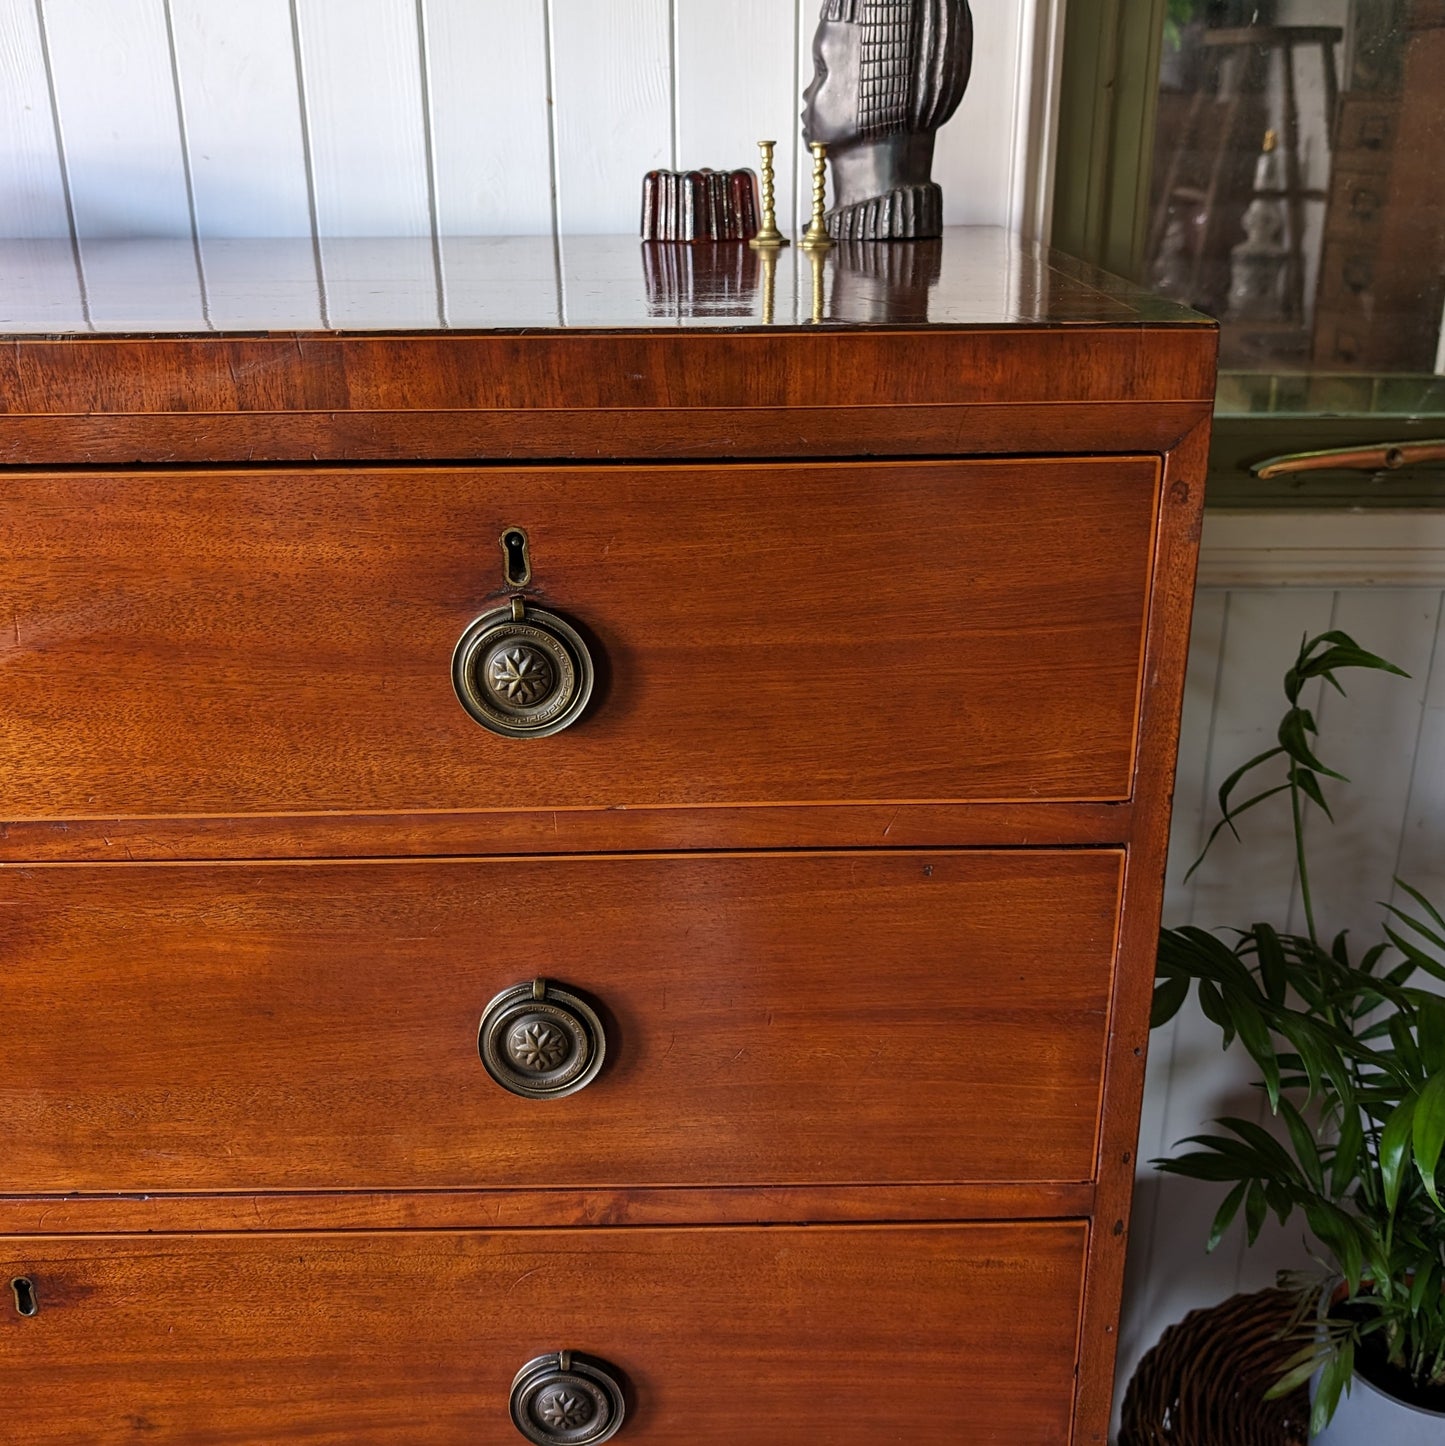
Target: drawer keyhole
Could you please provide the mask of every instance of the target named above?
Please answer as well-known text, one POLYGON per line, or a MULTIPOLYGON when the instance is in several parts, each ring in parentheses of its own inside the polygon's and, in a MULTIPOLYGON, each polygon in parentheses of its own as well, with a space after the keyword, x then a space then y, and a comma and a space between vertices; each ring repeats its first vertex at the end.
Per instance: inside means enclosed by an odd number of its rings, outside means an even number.
POLYGON ((502 535, 500 541, 504 555, 506 580, 509 587, 518 588, 526 586, 531 576, 527 534, 521 528, 509 528, 502 535))
POLYGON ((34 1317, 38 1312, 38 1300, 33 1282, 24 1276, 11 1279, 11 1287, 17 1312, 22 1317, 34 1317))

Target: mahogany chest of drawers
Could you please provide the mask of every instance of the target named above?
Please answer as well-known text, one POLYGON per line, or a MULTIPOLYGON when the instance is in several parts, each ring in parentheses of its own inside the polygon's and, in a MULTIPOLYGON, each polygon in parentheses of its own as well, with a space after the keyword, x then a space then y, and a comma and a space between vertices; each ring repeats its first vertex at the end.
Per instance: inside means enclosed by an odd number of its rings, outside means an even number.
POLYGON ((0 1086, 0 1351, 7 1439, 32 1443, 669 1443, 1100 1443, 1104 1442, 1214 368, 1211 324, 1002 233, 952 233, 939 245, 843 248, 822 259, 569 241, 557 264, 533 242, 454 243, 436 298, 413 295, 381 268, 344 317, 286 248, 233 248, 211 332, 163 324, 166 250, 135 248, 128 296, 85 296, 82 316, 48 296, 44 248, 9 248, 0 291, 0 943, 7 1037, 0 1086))

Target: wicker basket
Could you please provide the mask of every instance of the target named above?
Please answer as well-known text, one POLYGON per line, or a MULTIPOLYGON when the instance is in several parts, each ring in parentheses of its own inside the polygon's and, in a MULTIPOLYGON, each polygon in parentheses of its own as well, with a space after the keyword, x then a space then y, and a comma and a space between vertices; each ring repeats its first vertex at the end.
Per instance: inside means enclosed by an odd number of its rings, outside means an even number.
POLYGON ((1265 1393, 1282 1375, 1285 1361, 1298 1350, 1299 1342, 1281 1339, 1299 1305, 1297 1296, 1277 1289, 1235 1296, 1214 1307, 1196 1310, 1168 1329, 1141 1361, 1125 1394, 1118 1446, 1307 1446, 1309 1408, 1308 1391, 1303 1387, 1279 1400, 1265 1401, 1265 1393))

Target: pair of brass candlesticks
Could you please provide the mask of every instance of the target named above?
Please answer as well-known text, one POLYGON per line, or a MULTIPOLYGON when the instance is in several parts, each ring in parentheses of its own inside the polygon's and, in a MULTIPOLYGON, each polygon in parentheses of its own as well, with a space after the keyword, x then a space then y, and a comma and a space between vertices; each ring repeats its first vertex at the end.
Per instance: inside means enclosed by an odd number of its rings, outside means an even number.
MULTIPOLYGON (((762 199, 762 218, 760 230, 749 244, 757 250, 774 250, 790 244, 777 227, 775 208, 775 180, 773 154, 776 142, 772 140, 762 140, 758 142, 761 157, 760 176, 762 199)), ((813 143, 810 147, 813 157, 813 174, 812 209, 809 227, 798 243, 800 247, 812 251, 826 250, 835 244, 827 232, 825 220, 827 146, 821 143, 813 143)))

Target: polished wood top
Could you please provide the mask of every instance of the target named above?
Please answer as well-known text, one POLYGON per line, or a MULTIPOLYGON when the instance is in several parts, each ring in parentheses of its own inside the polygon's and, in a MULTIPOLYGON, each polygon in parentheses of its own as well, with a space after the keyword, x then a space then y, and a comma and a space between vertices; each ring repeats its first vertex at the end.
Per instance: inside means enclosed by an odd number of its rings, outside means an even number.
POLYGON ((1213 326, 1199 314, 1001 229, 952 227, 939 242, 847 243, 821 255, 790 249, 768 255, 741 244, 644 244, 632 237, 496 238, 390 239, 185 240, 0 240, 0 336, 115 335, 200 335, 212 333, 504 331, 849 328, 927 328, 1213 326))

